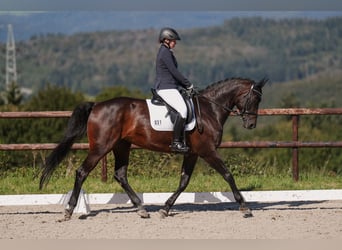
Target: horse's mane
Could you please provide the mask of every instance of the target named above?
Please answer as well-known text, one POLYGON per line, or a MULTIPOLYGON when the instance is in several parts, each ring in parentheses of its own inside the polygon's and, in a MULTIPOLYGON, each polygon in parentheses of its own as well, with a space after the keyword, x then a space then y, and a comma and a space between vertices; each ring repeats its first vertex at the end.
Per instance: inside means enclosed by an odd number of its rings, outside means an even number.
POLYGON ((228 78, 214 82, 210 84, 205 88, 199 91, 202 93, 205 92, 209 92, 213 89, 217 89, 217 87, 222 85, 225 84, 230 84, 238 82, 250 82, 254 83, 254 81, 250 79, 246 78, 238 77, 230 77, 232 78, 228 78))

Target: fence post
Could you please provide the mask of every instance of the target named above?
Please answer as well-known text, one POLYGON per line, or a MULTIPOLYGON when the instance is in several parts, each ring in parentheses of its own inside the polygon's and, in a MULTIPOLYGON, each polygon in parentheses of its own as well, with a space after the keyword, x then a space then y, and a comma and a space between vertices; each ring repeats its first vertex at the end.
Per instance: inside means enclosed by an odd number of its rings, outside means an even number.
MULTIPOLYGON (((298 181, 299 180, 299 176, 298 157, 298 148, 297 146, 292 148, 292 168, 293 168, 292 172, 294 181, 298 181)), ((298 134, 299 116, 297 115, 293 115, 292 118, 292 141, 298 142, 298 134)))
POLYGON ((102 166, 101 177, 101 181, 103 182, 107 182, 108 177, 107 174, 107 156, 105 155, 102 159, 102 166))

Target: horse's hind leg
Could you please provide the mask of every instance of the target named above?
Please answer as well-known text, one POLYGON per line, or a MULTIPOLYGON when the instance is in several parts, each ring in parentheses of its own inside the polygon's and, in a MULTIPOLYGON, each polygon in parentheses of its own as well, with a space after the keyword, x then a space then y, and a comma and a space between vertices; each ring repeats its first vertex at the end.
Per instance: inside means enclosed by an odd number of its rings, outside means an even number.
POLYGON ((128 182, 127 175, 127 170, 129 162, 129 157, 131 144, 129 142, 125 141, 120 141, 115 147, 113 151, 115 156, 115 173, 114 177, 125 191, 131 200, 134 206, 138 208, 138 214, 143 218, 149 218, 149 215, 142 204, 141 200, 129 184, 128 182))
POLYGON ((80 167, 76 170, 76 174, 74 186, 70 199, 67 206, 65 210, 65 215, 64 220, 68 220, 70 219, 77 204, 80 192, 82 185, 91 171, 93 170, 98 162, 103 156, 103 155, 88 153, 88 155, 80 167))

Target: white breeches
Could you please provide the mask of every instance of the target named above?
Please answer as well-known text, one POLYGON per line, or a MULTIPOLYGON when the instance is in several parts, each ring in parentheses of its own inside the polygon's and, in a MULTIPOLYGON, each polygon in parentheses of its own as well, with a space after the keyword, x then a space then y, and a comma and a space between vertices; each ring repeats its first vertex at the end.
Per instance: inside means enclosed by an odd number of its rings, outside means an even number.
POLYGON ((163 99, 172 107, 179 112, 182 118, 186 119, 187 115, 187 108, 183 98, 177 89, 160 89, 162 90, 157 90, 157 94, 163 99))

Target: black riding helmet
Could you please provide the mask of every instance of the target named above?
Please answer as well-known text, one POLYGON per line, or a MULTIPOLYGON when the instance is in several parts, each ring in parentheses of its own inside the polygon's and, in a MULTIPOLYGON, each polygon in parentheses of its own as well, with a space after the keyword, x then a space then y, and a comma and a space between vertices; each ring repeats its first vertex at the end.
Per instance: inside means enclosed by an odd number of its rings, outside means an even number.
POLYGON ((176 40, 181 40, 180 36, 179 35, 176 30, 175 30, 171 28, 168 27, 161 29, 159 36, 159 42, 161 43, 165 40, 163 39, 176 40))

